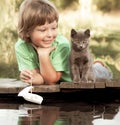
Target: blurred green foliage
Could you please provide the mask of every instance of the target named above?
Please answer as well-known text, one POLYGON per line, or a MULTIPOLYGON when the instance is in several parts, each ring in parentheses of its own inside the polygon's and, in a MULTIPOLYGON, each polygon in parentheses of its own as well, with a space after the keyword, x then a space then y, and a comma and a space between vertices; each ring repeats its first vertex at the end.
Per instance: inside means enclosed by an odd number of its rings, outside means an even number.
POLYGON ((120 0, 94 0, 93 3, 96 4, 97 8, 100 10, 104 12, 108 12, 114 10, 120 10, 120 0))
POLYGON ((19 8, 21 4, 23 1, 24 0, 15 0, 15 11, 19 11, 19 8))
MULTIPOLYGON (((105 12, 109 12, 113 10, 120 10, 120 0, 92 0, 92 4, 96 5, 98 10, 105 12)), ((51 0, 54 4, 55 2, 55 4, 58 8, 60 10, 70 9, 69 8, 73 10, 79 9, 78 8, 79 4, 81 0, 51 0)))
MULTIPOLYGON (((59 31, 63 34, 70 40, 70 34, 71 28, 80 29, 90 28, 92 32, 94 32, 91 39, 90 48, 95 58, 99 58, 103 60, 109 66, 113 73, 115 79, 118 79, 120 75, 120 48, 119 50, 120 44, 120 29, 119 31, 120 24, 116 21, 117 17, 113 20, 113 17, 110 17, 109 19, 101 17, 100 19, 97 20, 98 13, 94 16, 96 17, 88 18, 87 15, 83 21, 78 13, 75 12, 80 9, 81 5, 79 5, 80 1, 81 0, 52 0, 50 1, 54 2, 60 12, 61 17, 59 24, 59 31), (99 20, 102 18, 103 18, 103 20, 99 20), (102 25, 101 27, 101 23, 103 23, 102 25)), ((0 1, 1 8, 0 9, 0 17, 1 15, 0 26, 0 77, 4 77, 15 78, 19 79, 19 74, 15 53, 14 46, 18 38, 17 31, 17 18, 19 7, 21 3, 24 0, 9 0, 11 1, 3 0, 5 1, 0 1)), ((119 10, 120 8, 120 1, 118 0, 92 0, 93 4, 96 4, 98 9, 102 10, 103 12, 107 12, 113 10, 119 10)))
POLYGON ((59 10, 71 9, 76 10, 78 8, 79 0, 51 0, 56 6, 59 10))
POLYGON ((19 74, 18 67, 16 61, 14 61, 11 63, 6 63, 3 61, 2 63, 0 60, 0 69, 1 73, 0 71, 0 77, 3 78, 14 78, 19 79, 19 74))
POLYGON ((103 29, 102 33, 103 31, 103 35, 100 36, 96 34, 92 37, 91 42, 93 42, 90 46, 91 50, 94 55, 95 58, 97 58, 97 57, 103 60, 110 68, 112 70, 114 79, 119 79, 120 71, 120 48, 119 50, 120 44, 120 36, 116 34, 120 34, 120 31, 118 30, 111 30, 109 33, 109 29, 107 34, 105 29, 105 32, 103 29))

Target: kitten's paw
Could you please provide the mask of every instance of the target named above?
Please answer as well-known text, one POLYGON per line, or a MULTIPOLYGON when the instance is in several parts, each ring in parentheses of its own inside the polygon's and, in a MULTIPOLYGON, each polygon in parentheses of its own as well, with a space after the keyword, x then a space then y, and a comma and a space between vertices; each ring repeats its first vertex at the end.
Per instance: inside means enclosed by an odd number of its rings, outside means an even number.
POLYGON ((87 84, 88 83, 93 83, 93 81, 92 80, 88 80, 87 84))
POLYGON ((80 82, 78 81, 73 81, 74 84, 78 84, 80 82))
POLYGON ((84 78, 81 80, 81 83, 88 83, 88 80, 84 78))
POLYGON ((77 84, 80 83, 80 80, 75 79, 74 81, 73 79, 73 83, 77 84))
POLYGON ((81 81, 81 83, 85 84, 89 82, 87 81, 81 81))

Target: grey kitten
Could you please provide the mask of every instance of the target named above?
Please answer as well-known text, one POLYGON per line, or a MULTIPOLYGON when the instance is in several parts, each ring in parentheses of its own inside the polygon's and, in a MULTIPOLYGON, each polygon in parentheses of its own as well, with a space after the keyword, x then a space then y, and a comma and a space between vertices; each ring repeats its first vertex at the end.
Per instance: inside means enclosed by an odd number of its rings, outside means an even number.
POLYGON ((92 69, 92 64, 91 55, 89 51, 89 47, 90 35, 90 30, 88 29, 84 31, 77 31, 73 29, 71 31, 71 46, 70 63, 71 75, 73 82, 85 82, 94 81, 94 75, 92 69))

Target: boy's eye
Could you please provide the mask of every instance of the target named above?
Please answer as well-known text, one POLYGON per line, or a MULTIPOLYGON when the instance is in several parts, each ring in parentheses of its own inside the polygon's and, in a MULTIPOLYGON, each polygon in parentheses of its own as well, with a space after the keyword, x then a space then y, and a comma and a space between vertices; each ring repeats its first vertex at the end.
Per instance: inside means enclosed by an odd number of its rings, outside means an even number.
POLYGON ((38 29, 38 31, 44 32, 46 29, 38 29))
POLYGON ((56 27, 51 28, 54 30, 55 30, 58 28, 56 27))

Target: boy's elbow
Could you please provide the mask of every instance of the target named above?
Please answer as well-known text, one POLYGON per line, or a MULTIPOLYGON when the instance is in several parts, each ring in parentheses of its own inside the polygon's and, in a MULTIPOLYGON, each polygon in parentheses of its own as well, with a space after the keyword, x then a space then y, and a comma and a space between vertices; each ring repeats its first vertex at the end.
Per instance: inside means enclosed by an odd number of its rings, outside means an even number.
POLYGON ((60 77, 56 76, 57 77, 52 77, 48 79, 45 80, 47 84, 52 85, 56 84, 60 79, 60 77))
POLYGON ((52 85, 56 84, 59 80, 53 79, 49 79, 51 80, 46 80, 46 82, 48 85, 52 85))

